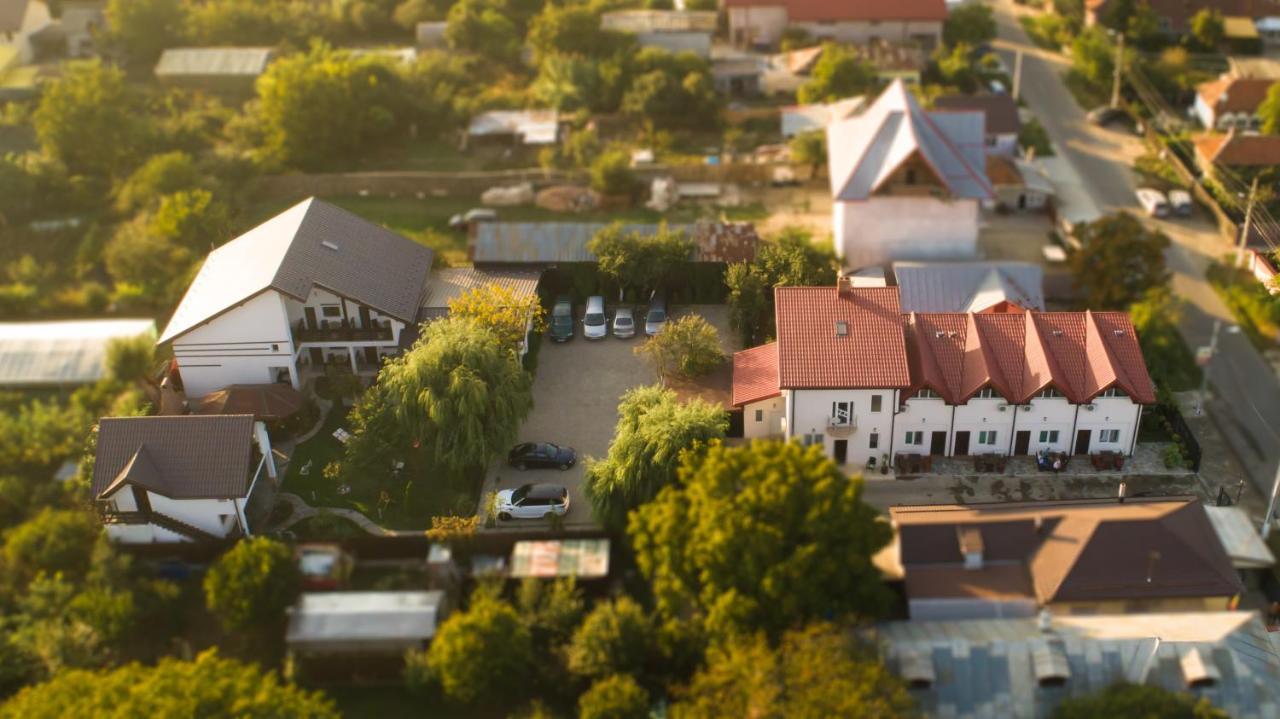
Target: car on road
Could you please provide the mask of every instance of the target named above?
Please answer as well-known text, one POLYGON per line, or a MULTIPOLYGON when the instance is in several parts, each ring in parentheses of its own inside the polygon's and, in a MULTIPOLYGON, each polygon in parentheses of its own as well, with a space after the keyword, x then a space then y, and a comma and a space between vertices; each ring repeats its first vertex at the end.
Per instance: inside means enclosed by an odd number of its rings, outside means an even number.
POLYGON ((1191 216, 1193 209, 1192 199, 1190 194, 1184 190, 1171 190, 1168 194, 1168 199, 1170 207, 1173 213, 1179 216, 1186 217, 1191 216))
POLYGON ((546 519, 556 515, 563 516, 568 512, 570 501, 569 492, 565 486, 552 484, 525 484, 515 489, 498 491, 494 510, 499 520, 506 521, 517 519, 546 519))
POLYGON ((560 296, 554 301, 549 324, 550 336, 554 342, 566 342, 574 337, 574 324, 572 302, 567 296, 560 296))
POLYGON ((605 310, 603 296, 596 295, 588 298, 587 305, 583 320, 584 330, 584 338, 589 339, 602 339, 608 336, 608 322, 605 310))
POLYGON ((613 322, 613 333, 615 337, 622 339, 627 339, 635 336, 636 330, 633 307, 628 306, 617 307, 615 311, 613 322))
POLYGON ((508 461, 509 465, 521 471, 532 468, 554 468, 566 471, 576 463, 576 452, 573 448, 561 446, 546 442, 525 442, 513 446, 508 454, 508 461))
POLYGON ((1166 217, 1169 213, 1169 202, 1165 195, 1161 191, 1147 187, 1137 188, 1135 194, 1140 204, 1148 215, 1154 217, 1166 217))
POLYGON ((653 336, 659 333, 665 326, 667 319, 667 313, 666 300, 664 296, 659 294, 654 294, 651 298, 645 319, 645 331, 647 336, 653 336))

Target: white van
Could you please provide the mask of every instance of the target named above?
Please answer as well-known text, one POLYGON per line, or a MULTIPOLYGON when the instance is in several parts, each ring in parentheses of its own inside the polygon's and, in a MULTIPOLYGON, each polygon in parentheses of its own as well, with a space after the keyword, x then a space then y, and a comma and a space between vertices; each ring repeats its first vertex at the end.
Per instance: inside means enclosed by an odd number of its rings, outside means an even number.
POLYGON ((602 296, 596 295, 588 298, 587 305, 583 320, 584 328, 584 337, 588 339, 604 339, 608 333, 608 321, 605 313, 604 300, 602 296))
POLYGON ((1152 188, 1143 187, 1136 190, 1136 197, 1146 213, 1150 216, 1155 217, 1164 217, 1168 216, 1170 210, 1168 201, 1165 195, 1161 192, 1152 188))
POLYGON ((1186 217, 1191 215, 1193 211, 1193 207, 1191 195, 1184 190, 1171 190, 1168 194, 1168 198, 1171 210, 1175 215, 1186 217))

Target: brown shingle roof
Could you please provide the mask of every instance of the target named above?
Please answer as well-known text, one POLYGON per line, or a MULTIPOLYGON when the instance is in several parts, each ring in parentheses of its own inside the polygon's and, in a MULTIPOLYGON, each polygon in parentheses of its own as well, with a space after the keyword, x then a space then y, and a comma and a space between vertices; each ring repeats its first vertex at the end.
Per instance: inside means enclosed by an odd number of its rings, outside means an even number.
POLYGON ((253 438, 253 417, 249 415, 183 416, 103 418, 99 424, 95 465, 91 488, 94 497, 101 498, 124 484, 133 484, 174 499, 245 497, 250 479, 253 438))
POLYGON ((985 131, 988 135, 1018 133, 1020 128, 1020 119, 1015 101, 1008 94, 986 94, 984 95, 949 95, 938 97, 934 103, 934 108, 938 110, 981 111, 985 117, 985 131))
POLYGON ((735 353, 733 359, 732 405, 736 407, 780 395, 778 380, 778 343, 775 342, 735 353))
POLYGON ((945 0, 857 0, 852 2, 845 0, 725 0, 725 7, 745 7, 782 6, 787 10, 789 22, 798 22, 834 20, 859 21, 887 21, 904 20, 927 21, 944 21, 947 16, 945 0))
POLYGON ((283 383, 230 385, 199 398, 193 413, 203 415, 251 415, 260 420, 277 420, 292 416, 306 407, 306 400, 300 392, 283 383))
POLYGON ((29 2, 25 0, 0 0, 0 32, 9 33, 21 30, 29 2))
POLYGON ((1268 166, 1280 164, 1280 136, 1268 135, 1238 134, 1233 131, 1223 134, 1203 134, 1195 139, 1194 144, 1201 161, 1206 164, 1218 163, 1230 167, 1249 167, 1268 166))
POLYGON ((1254 113, 1265 99, 1270 87, 1277 81, 1265 78, 1247 78, 1221 77, 1216 80, 1204 83, 1197 87, 1197 91, 1203 101, 1218 113, 1254 113))
POLYGON ((995 588, 1007 587, 1008 563, 1015 562, 1028 573, 1035 598, 1042 604, 1060 601, 1096 601, 1112 599, 1233 596, 1242 590, 1241 582, 1197 498, 1169 498, 1161 499, 1131 499, 1123 504, 1110 499, 1077 501, 893 507, 889 513, 898 528, 902 560, 910 589, 912 572, 924 568, 925 596, 979 596, 964 587, 945 588, 929 580, 937 568, 957 567, 962 561, 956 537, 959 528, 976 528, 983 536, 984 568, 968 570, 973 577, 968 584, 980 588, 989 583, 981 575, 991 572, 995 588))
POLYGON ((901 323, 897 288, 890 287, 850 288, 841 291, 827 287, 780 287, 775 290, 778 345, 779 384, 780 388, 907 388, 911 381, 901 323))

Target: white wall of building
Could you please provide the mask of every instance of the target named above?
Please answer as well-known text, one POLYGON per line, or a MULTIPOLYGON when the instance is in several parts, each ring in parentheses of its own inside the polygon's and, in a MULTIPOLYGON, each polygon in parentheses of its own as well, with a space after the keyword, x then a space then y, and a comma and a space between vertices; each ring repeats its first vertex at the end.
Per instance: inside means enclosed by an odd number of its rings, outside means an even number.
POLYGON ((946 200, 929 197, 912 196, 908 197, 874 197, 864 202, 833 202, 833 232, 836 253, 846 268, 857 268, 880 264, 892 260, 921 260, 964 259, 976 257, 979 219, 979 204, 977 200, 946 200))
POLYGON ((225 312, 174 340, 173 349, 188 397, 197 397, 232 384, 262 384, 276 381, 274 368, 287 368, 296 377, 293 356, 294 351, 283 297, 273 290, 268 290, 225 312))
POLYGON ((239 511, 236 499, 173 499, 148 491, 148 498, 153 511, 191 525, 219 537, 225 537, 236 531, 239 511))
MULTIPOLYGON (((1010 439, 1014 423, 1014 409, 1002 398, 980 398, 974 397, 967 404, 955 406, 954 421, 948 452, 953 455, 957 453, 957 436, 963 432, 968 432, 968 448, 966 456, 985 454, 1008 454, 1010 439), (982 444, 982 432, 995 433, 995 441, 982 444)), ((989 434, 986 439, 990 440, 989 434)))
POLYGON ((751 403, 744 406, 744 439, 754 439, 781 436, 785 433, 785 401, 782 395, 757 402, 751 403))
POLYGON ((170 543, 193 541, 189 538, 152 524, 107 524, 106 529, 108 539, 114 542, 130 544, 170 543))
POLYGON ((882 455, 891 453, 893 425, 897 394, 895 390, 794 390, 789 392, 786 424, 788 437, 806 442, 811 439, 821 441, 828 456, 835 458, 837 454, 837 442, 845 442, 845 465, 865 466, 869 458, 875 457, 878 463, 882 455), (834 402, 852 403, 852 428, 834 428, 829 426, 834 402), (873 397, 879 397, 879 411, 873 411, 874 404, 873 397))
POLYGON ((940 398, 923 398, 913 397, 902 403, 903 408, 895 418, 891 456, 898 453, 930 454, 933 434, 939 431, 947 436, 947 448, 945 452, 950 453, 951 436, 950 431, 953 413, 953 408, 940 398), (916 444, 907 444, 908 433, 920 432, 920 442, 916 444))
POLYGON ((733 7, 728 9, 731 40, 736 44, 774 45, 779 42, 788 22, 788 15, 785 7, 780 5, 761 7, 733 7))
POLYGON ((903 42, 917 41, 928 51, 939 45, 941 41, 942 23, 934 21, 893 21, 881 22, 859 21, 839 21, 837 22, 796 22, 791 25, 806 31, 815 38, 834 40, 840 42, 856 44, 865 44, 878 41, 903 42))
POLYGON ((1216 120, 1214 111, 1203 98, 1200 94, 1197 93, 1193 107, 1193 111, 1195 115, 1200 121, 1203 127, 1207 129, 1211 129, 1216 127, 1216 120))
POLYGON ((986 150, 988 154, 1006 157, 1014 157, 1017 153, 1017 133, 1000 133, 986 136, 986 150))
MULTIPOLYGON (((1083 430, 1090 430, 1088 452, 1115 451, 1128 454, 1132 448, 1135 435, 1139 428, 1142 406, 1134 403, 1128 398, 1114 398, 1098 397, 1091 403, 1093 409, 1089 411, 1088 406, 1082 406, 1076 421, 1076 432, 1083 430), (1115 440, 1103 441, 1103 431, 1117 430, 1115 440)), ((1081 448, 1074 448, 1075 452, 1079 453, 1081 448)))
POLYGON ((1064 398, 1033 398, 1028 405, 1019 406, 1014 417, 1015 444, 1017 431, 1030 431, 1028 454, 1034 454, 1042 450, 1058 452, 1069 452, 1073 442, 1072 432, 1076 416, 1076 406, 1064 398), (1057 432, 1056 441, 1052 432, 1057 432))

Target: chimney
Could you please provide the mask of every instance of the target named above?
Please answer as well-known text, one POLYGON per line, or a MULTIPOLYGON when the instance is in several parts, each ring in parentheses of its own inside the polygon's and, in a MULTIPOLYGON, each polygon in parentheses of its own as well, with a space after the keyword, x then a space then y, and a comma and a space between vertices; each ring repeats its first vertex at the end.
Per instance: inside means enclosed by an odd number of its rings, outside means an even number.
POLYGON ((1127 487, 1127 483, 1123 481, 1119 483, 1118 492, 1118 503, 1124 503, 1126 499, 1127 487))
POLYGON ((852 278, 842 275, 837 278, 837 296, 842 298, 851 296, 853 287, 852 278))
POLYGON ((959 527, 957 532, 959 547, 964 559, 964 568, 968 570, 979 570, 983 568, 983 541, 979 527, 959 527))

